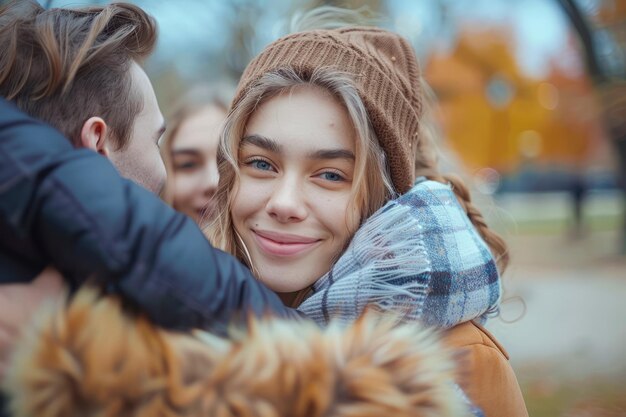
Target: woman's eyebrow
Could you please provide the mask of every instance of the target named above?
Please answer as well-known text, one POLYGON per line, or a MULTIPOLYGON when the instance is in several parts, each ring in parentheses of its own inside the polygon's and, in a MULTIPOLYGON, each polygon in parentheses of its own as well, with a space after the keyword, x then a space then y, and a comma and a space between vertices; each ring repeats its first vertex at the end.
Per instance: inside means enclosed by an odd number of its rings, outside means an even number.
MULTIPOLYGON (((240 143, 240 147, 251 144, 275 153, 282 153, 282 145, 271 139, 262 135, 256 134, 252 134, 244 137, 240 143)), ((313 151, 307 154, 307 158, 320 160, 327 159, 345 159, 355 161, 355 156, 352 151, 344 149, 322 149, 313 151)))
POLYGON ((200 153, 197 149, 191 148, 176 148, 171 151, 171 154, 175 156, 178 155, 189 155, 193 156, 195 155, 199 155, 200 153))
POLYGON ((250 144, 254 145, 269 151, 276 153, 282 153, 282 146, 273 140, 264 136, 257 134, 251 134, 243 137, 240 143, 240 147, 250 144))
POLYGON ((342 149, 323 149, 321 150, 314 151, 308 154, 308 157, 312 159, 321 159, 319 160, 328 159, 345 159, 353 161, 355 160, 355 156, 353 152, 348 150, 342 149))

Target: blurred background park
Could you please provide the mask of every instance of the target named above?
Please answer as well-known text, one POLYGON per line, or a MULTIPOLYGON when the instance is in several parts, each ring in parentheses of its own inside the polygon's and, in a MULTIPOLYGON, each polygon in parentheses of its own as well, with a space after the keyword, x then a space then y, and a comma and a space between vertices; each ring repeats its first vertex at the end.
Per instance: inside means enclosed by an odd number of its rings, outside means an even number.
MULTIPOLYGON (((201 83, 232 89, 248 61, 268 43, 286 33, 292 15, 322 4, 366 9, 379 25, 399 32, 410 40, 418 53, 424 75, 438 97, 437 117, 442 133, 443 163, 464 171, 491 224, 504 234, 511 246, 512 265, 504 276, 505 298, 501 314, 487 325, 508 349, 526 398, 531 416, 626 416, 626 46, 626 0, 373 0, 369 1, 193 0, 130 0, 151 12, 160 25, 160 39, 156 53, 146 64, 164 113, 190 88, 201 83)), ((39 0, 42 5, 53 7, 107 3, 103 1, 39 0)))

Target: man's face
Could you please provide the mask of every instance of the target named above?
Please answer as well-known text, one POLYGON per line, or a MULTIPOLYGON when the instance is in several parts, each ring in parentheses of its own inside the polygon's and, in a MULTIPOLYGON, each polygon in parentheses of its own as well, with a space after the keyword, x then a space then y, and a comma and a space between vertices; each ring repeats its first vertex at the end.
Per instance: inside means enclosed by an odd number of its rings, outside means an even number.
POLYGON ((134 91, 143 99, 143 108, 136 118, 132 130, 127 146, 120 150, 114 150, 109 153, 108 157, 118 170, 122 176, 132 180, 155 194, 159 194, 165 184, 166 176, 166 170, 158 148, 158 142, 165 129, 164 118, 160 111, 152 85, 146 74, 138 64, 134 63, 130 69, 134 91))

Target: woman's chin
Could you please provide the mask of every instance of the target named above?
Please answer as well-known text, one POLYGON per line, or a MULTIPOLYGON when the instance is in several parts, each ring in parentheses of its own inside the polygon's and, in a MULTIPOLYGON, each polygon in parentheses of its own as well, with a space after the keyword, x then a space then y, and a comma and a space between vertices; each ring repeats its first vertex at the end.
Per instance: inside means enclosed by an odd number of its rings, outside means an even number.
POLYGON ((324 273, 304 276, 300 271, 311 271, 311 268, 293 267, 287 267, 286 265, 282 267, 274 268, 270 270, 257 267, 258 279, 266 286, 274 292, 278 294, 285 294, 296 293, 304 289, 311 287, 324 273))

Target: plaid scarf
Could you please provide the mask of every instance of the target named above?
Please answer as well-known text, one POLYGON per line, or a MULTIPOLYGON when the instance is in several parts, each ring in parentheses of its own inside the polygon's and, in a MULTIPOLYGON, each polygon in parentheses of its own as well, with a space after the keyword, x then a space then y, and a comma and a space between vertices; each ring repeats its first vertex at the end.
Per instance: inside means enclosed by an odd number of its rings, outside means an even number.
POLYGON ((450 186, 420 178, 409 192, 389 202, 364 222, 355 235, 347 249, 330 271, 313 285, 313 294, 302 303, 298 309, 320 324, 326 325, 332 317, 348 321, 356 319, 369 304, 382 310, 399 312, 405 320, 420 320, 427 325, 445 329, 466 321, 477 319, 484 323, 488 313, 497 311, 501 292, 501 283, 493 255, 465 213, 450 186))

